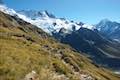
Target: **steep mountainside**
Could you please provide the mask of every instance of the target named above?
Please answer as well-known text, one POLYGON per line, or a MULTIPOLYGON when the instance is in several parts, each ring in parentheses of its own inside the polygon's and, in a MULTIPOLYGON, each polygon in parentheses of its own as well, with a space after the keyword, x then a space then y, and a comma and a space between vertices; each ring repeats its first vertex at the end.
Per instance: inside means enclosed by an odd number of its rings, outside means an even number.
POLYGON ((83 55, 76 52, 75 51, 75 50, 68 46, 60 43, 56 41, 56 40, 46 33, 40 29, 35 26, 31 25, 30 23, 26 22, 19 18, 15 16, 11 16, 7 14, 0 12, 0 79, 3 80, 20 80, 24 78, 26 74, 32 71, 33 70, 37 72, 39 79, 40 80, 119 80, 120 78, 120 77, 119 77, 111 72, 96 65, 91 61, 85 57, 83 55))

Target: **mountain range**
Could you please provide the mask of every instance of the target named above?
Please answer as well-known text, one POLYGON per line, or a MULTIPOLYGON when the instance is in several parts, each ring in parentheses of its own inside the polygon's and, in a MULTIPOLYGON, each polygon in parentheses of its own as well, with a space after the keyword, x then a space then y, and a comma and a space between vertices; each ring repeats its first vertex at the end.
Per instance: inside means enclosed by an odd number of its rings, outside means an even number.
POLYGON ((62 18, 57 18, 52 14, 51 14, 46 11, 32 11, 34 10, 27 11, 23 10, 21 11, 17 11, 17 12, 3 5, 0 5, 0 40, 0 45, 1 45, 0 49, 2 54, 0 54, 0 64, 2 65, 0 68, 0 76, 2 80, 22 80, 20 79, 24 77, 24 75, 32 70, 36 70, 39 75, 40 80, 59 80, 57 79, 64 80, 119 80, 120 77, 105 68, 109 68, 109 69, 117 71, 120 70, 120 42, 119 44, 120 38, 119 33, 120 28, 120 24, 116 22, 114 22, 107 20, 103 20, 99 23, 96 25, 89 25, 82 22, 78 22, 72 21, 62 18), (110 29, 107 27, 110 26, 110 29))
POLYGON ((92 30, 95 29, 99 31, 102 35, 111 39, 119 42, 120 38, 119 33, 120 35, 120 23, 116 22, 113 22, 107 19, 105 19, 101 20, 98 24, 94 25, 89 25, 82 22, 77 22, 68 20, 64 18, 57 18, 52 14, 46 11, 42 11, 28 10, 24 11, 26 10, 20 10, 22 11, 18 11, 18 13, 22 14, 35 21, 31 22, 32 23, 35 25, 37 25, 39 27, 41 24, 43 29, 43 27, 46 27, 47 30, 46 31, 47 33, 51 33, 55 31, 58 31, 56 32, 60 31, 61 28, 64 28, 68 31, 74 31, 72 30, 74 26, 75 31, 76 30, 80 29, 82 27, 92 30), (52 29, 53 28, 55 29, 52 29))
POLYGON ((101 21, 98 24, 94 25, 89 25, 82 22, 76 22, 67 20, 63 18, 57 18, 54 16, 49 16, 49 14, 52 15, 46 11, 44 12, 37 11, 39 12, 33 11, 17 11, 21 14, 25 15, 33 20, 32 23, 33 24, 41 28, 45 31, 53 36, 61 42, 67 44, 71 46, 79 52, 80 51, 84 52, 86 56, 87 55, 90 58, 96 63, 100 65, 103 65, 104 67, 108 67, 112 69, 119 70, 120 70, 120 42, 119 44, 120 38, 120 23, 110 21, 110 20, 105 19, 101 21), (35 19, 33 15, 36 15, 36 17, 35 19))

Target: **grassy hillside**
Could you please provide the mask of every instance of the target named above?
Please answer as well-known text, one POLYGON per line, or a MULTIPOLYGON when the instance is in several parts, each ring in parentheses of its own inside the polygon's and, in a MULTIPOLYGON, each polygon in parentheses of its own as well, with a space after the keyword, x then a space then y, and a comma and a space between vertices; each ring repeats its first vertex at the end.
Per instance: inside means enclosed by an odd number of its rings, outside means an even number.
POLYGON ((0 80, 23 80, 24 76, 33 70, 37 72, 39 79, 40 80, 119 80, 120 78, 120 77, 105 69, 101 68, 98 66, 94 64, 88 59, 75 51, 75 50, 68 46, 60 43, 46 33, 44 32, 40 29, 16 17, 10 16, 1 12, 0 13, 0 80), (85 75, 88 77, 84 78, 83 79, 83 75, 85 75))

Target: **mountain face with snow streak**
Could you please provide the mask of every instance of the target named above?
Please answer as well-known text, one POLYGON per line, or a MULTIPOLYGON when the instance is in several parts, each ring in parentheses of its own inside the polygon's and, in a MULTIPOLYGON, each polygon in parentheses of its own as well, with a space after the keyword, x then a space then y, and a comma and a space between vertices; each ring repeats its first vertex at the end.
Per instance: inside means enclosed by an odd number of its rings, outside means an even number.
POLYGON ((100 33, 113 40, 118 41, 120 42, 120 23, 117 22, 113 22, 109 20, 105 19, 101 21, 96 25, 96 28, 100 33))

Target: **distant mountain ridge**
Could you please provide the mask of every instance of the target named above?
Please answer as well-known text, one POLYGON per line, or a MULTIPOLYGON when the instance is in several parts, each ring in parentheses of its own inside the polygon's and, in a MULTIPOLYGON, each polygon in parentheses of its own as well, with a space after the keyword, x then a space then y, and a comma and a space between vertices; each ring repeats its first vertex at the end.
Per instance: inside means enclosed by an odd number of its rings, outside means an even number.
POLYGON ((111 21, 106 19, 103 20, 101 20, 96 26, 96 30, 97 28, 99 32, 103 35, 113 40, 120 42, 120 23, 111 21))

